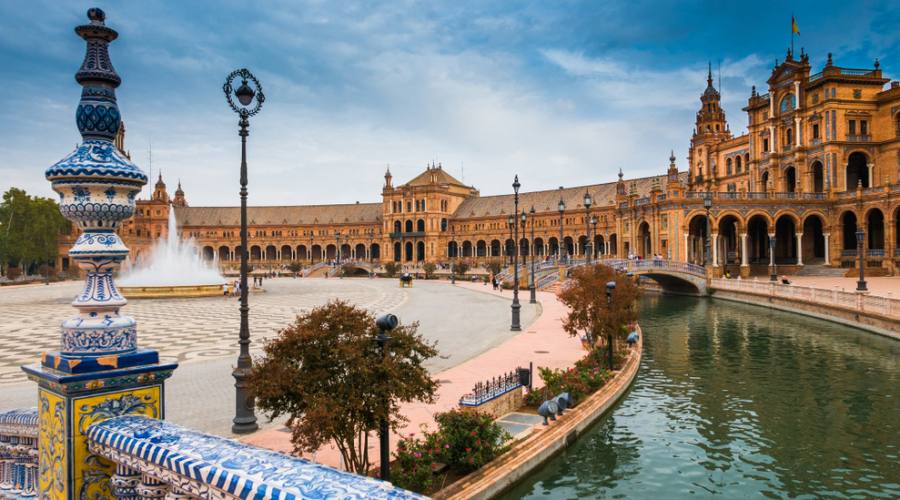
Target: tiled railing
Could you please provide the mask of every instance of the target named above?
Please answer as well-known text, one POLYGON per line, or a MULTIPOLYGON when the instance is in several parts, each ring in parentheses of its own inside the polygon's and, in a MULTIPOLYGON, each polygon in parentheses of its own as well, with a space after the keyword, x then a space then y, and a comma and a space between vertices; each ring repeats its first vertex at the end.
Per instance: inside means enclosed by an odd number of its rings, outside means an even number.
POLYGON ((188 499, 197 498, 225 499, 230 498, 284 500, 307 498, 343 498, 352 499, 385 498, 424 498, 379 480, 342 471, 303 459, 243 444, 236 441, 194 431, 163 421, 141 416, 119 416, 91 425, 87 431, 89 452, 116 463, 116 472, 110 479, 114 495, 119 499, 146 498, 188 499))
POLYGON ((38 413, 36 408, 8 410, 0 413, 0 498, 11 499, 33 497, 37 496, 38 444, 38 413))
POLYGON ((893 319, 900 319, 900 300, 887 297, 850 292, 792 285, 786 285, 775 282, 747 280, 723 279, 712 279, 711 286, 715 289, 728 290, 804 301, 830 307, 837 307, 855 312, 876 314, 893 319))
POLYGON ((481 405, 496 398, 522 387, 521 382, 515 370, 510 372, 486 381, 477 383, 474 387, 473 391, 462 396, 459 401, 459 406, 468 406, 472 407, 481 405))

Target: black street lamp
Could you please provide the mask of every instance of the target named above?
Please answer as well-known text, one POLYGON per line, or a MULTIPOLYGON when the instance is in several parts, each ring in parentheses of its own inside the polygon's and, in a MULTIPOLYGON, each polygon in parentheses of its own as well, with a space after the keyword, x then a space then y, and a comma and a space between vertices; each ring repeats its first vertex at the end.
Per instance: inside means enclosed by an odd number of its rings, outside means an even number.
POLYGON ((590 235, 590 209, 593 203, 590 193, 586 190, 584 194, 583 202, 585 209, 585 216, 586 232, 587 232, 584 251, 585 251, 587 262, 591 261, 591 254, 590 250, 591 246, 590 235))
POLYGON ((254 397, 249 389, 247 378, 252 368, 252 359, 249 353, 250 338, 247 276, 248 272, 247 233, 247 192, 248 177, 246 155, 246 144, 249 133, 249 117, 256 115, 260 110, 265 100, 259 81, 245 68, 234 71, 227 76, 223 89, 229 107, 239 115, 239 135, 241 139, 240 190, 241 253, 240 268, 240 323, 239 342, 240 350, 236 366, 232 373, 235 380, 236 396, 236 412, 233 420, 232 433, 249 433, 258 429, 254 408, 254 397), (237 89, 233 89, 232 83, 240 76, 242 83, 237 89), (252 82, 255 90, 248 84, 252 82))
POLYGON ((592 227, 591 236, 591 253, 592 259, 597 252, 597 249, 595 248, 596 232, 597 219, 595 215, 592 215, 590 219, 591 229, 592 227))
POLYGON ((770 281, 777 282, 777 265, 775 259, 774 253, 776 245, 776 238, 774 234, 772 234, 769 239, 769 243, 770 257, 771 268, 770 281))
POLYGON ((312 231, 310 231, 309 241, 308 254, 310 262, 310 264, 312 264, 313 256, 312 250, 313 246, 314 238, 312 234, 312 231))
MULTIPOLYGON (((509 219, 514 232, 513 239, 514 247, 514 275, 513 298, 511 309, 512 314, 511 331, 521 331, 520 318, 520 311, 521 307, 518 299, 519 283, 519 274, 518 270, 519 256, 518 231, 518 226, 513 215, 510 215, 509 219)), ((517 174, 512 185, 514 192, 514 209, 513 214, 518 214, 519 191, 520 185, 517 174)))
MULTIPOLYGON (((534 247, 535 235, 534 233, 535 229, 535 216, 536 212, 533 204, 530 209, 531 221, 531 241, 530 245, 531 269, 531 282, 529 287, 530 295, 530 303, 535 304, 536 302, 536 293, 535 270, 535 261, 534 257, 535 251, 534 247)), ((524 217, 524 210, 523 215, 524 217)))
POLYGON ((379 466, 380 479, 386 481, 390 481, 390 456, 389 433, 389 424, 388 415, 390 407, 388 397, 388 387, 389 383, 387 371, 384 366, 388 355, 387 345, 391 338, 387 333, 395 328, 399 323, 397 316, 390 314, 386 314, 376 319, 376 326, 379 331, 376 338, 382 365, 382 389, 384 393, 383 409, 384 413, 379 423, 380 453, 380 468, 379 466))
MULTIPOLYGON (((607 328, 607 336, 608 358, 608 366, 611 371, 613 368, 613 333, 611 329, 607 328)), ((607 304, 609 310, 611 306, 612 295, 616 287, 616 281, 608 281, 606 284, 606 288, 607 304)))
POLYGON ((564 241, 564 218, 563 218, 566 207, 562 194, 563 187, 560 185, 560 199, 558 203, 559 219, 559 231, 558 252, 557 256, 561 263, 566 259, 566 249, 564 241))
POLYGON ((704 265, 708 267, 710 265, 711 253, 711 223, 710 214, 712 202, 711 193, 708 193, 704 198, 704 206, 706 213, 706 227, 705 244, 704 265))
POLYGON ((865 261, 864 250, 864 242, 866 233, 862 228, 858 228, 856 232, 858 261, 859 277, 856 290, 859 292, 863 292, 867 291, 867 285, 864 274, 865 261))
POLYGON ((370 244, 368 250, 368 254, 370 265, 374 262, 374 258, 372 250, 373 250, 374 238, 374 228, 370 228, 369 231, 369 238, 370 244))
POLYGON ((336 252, 335 267, 339 266, 341 262, 341 248, 340 244, 341 234, 340 230, 336 230, 335 233, 336 248, 336 252))
POLYGON ((455 242, 455 226, 451 226, 451 240, 454 244, 455 251, 455 255, 451 257, 451 284, 455 284, 455 263, 458 256, 459 251, 458 247, 455 242))

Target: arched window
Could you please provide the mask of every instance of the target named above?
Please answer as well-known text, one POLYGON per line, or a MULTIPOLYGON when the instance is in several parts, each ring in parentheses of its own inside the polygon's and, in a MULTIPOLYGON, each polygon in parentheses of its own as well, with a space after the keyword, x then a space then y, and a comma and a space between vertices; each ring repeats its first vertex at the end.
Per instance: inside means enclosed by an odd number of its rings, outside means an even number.
POLYGON ((796 99, 793 93, 789 93, 782 98, 780 105, 780 113, 787 113, 791 111, 795 108, 796 104, 796 99))
POLYGON ((896 136, 900 138, 900 112, 898 112, 895 118, 896 130, 896 136))
POLYGON ((733 166, 732 159, 727 157, 726 162, 726 174, 730 176, 731 175, 733 174, 733 166))
POLYGON ((787 146, 791 146, 792 142, 793 135, 793 131, 791 128, 787 128, 786 130, 785 128, 784 139, 784 145, 787 146))
POLYGON ((741 172, 742 157, 739 155, 734 158, 734 165, 735 173, 738 174, 741 172))

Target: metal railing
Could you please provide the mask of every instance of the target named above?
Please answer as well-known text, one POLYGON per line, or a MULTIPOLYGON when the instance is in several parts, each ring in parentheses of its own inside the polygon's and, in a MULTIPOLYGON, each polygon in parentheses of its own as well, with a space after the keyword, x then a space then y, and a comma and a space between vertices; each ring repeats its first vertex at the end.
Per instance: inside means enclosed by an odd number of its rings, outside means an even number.
POLYGON ((317 270, 329 265, 328 263, 324 262, 321 262, 314 264, 303 270, 302 275, 303 277, 307 277, 317 270))
POLYGON ((459 406, 479 406, 510 392, 511 392, 523 386, 515 370, 483 382, 476 383, 472 391, 462 396, 459 401, 459 406))
POLYGON ((765 281, 725 279, 717 278, 710 281, 712 288, 717 289, 744 292, 759 295, 797 300, 818 304, 831 307, 836 307, 854 312, 874 314, 893 319, 900 319, 900 301, 891 297, 877 296, 840 290, 788 285, 775 282, 765 281))
POLYGON ((848 132, 847 136, 847 141, 854 142, 871 142, 871 135, 867 134, 849 134, 848 132))
POLYGON ((136 415, 114 417, 94 424, 87 429, 88 449, 93 454, 115 463, 115 473, 109 478, 115 498, 168 499, 220 498, 264 498, 274 500, 286 500, 296 498, 425 498, 376 479, 341 471, 300 458, 244 444, 237 441, 187 429, 164 421, 136 415))
POLYGON ((885 250, 883 249, 876 249, 870 248, 869 250, 868 248, 866 255, 869 257, 884 257, 885 255, 885 250))
POLYGON ((36 407, 26 409, 17 409, 0 412, 0 498, 8 498, 12 499, 33 497, 37 496, 38 466, 38 413, 36 407))

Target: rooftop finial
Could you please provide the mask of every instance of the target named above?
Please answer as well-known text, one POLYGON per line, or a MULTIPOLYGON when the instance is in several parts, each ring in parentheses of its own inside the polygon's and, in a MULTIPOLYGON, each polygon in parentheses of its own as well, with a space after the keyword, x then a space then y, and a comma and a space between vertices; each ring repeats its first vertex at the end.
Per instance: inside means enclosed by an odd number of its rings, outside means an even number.
POLYGON ((711 62, 712 61, 708 62, 708 86, 711 87, 712 87, 712 82, 713 82, 711 70, 711 62))
POLYGON ((832 55, 833 54, 829 52, 827 55, 827 57, 826 66, 829 67, 833 65, 832 55))
POLYGON ((676 158, 674 154, 674 150, 671 150, 669 159, 671 164, 674 164, 676 160, 676 158))

